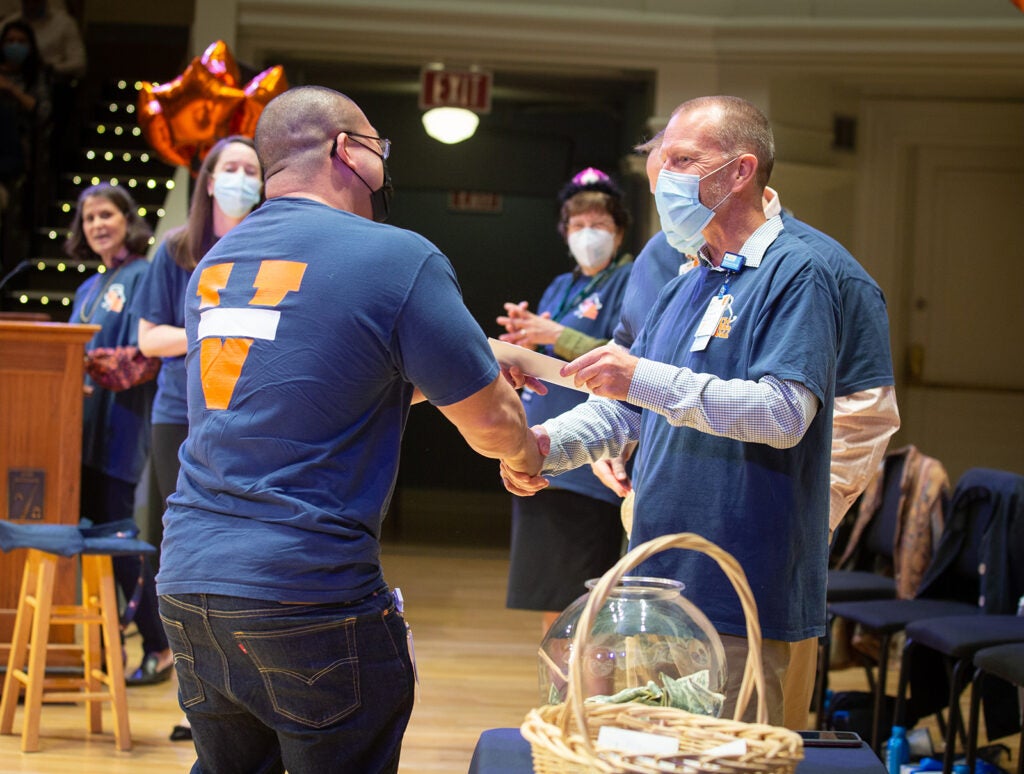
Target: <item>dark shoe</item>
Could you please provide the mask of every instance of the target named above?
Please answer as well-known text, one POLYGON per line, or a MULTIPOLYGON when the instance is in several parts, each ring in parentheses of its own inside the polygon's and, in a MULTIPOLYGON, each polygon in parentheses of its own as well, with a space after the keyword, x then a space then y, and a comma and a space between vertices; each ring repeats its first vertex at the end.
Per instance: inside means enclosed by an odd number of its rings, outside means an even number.
POLYGON ((170 737, 170 741, 184 741, 193 739, 191 727, 182 725, 175 725, 172 730, 170 737))
POLYGON ((154 654, 148 654, 144 658, 140 667, 133 673, 126 677, 125 683, 129 686, 150 685, 165 682, 170 679, 174 668, 172 663, 162 669, 158 669, 159 658, 154 654))

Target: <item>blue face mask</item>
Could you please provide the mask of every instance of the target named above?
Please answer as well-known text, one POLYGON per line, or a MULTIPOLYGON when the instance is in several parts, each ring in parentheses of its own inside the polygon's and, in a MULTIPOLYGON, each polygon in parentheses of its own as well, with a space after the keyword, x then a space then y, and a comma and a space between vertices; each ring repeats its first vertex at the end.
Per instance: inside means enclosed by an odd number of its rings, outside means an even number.
POLYGON ((259 201, 261 184, 257 178, 246 175, 244 171, 240 170, 235 172, 220 172, 215 176, 213 195, 218 205, 225 215, 232 218, 241 218, 248 214, 259 201))
POLYGON ((728 166, 739 157, 734 157, 703 177, 692 174, 678 173, 662 169, 659 174, 655 189, 655 198, 661 224, 670 245, 681 253, 693 254, 704 242, 702 231, 714 217, 715 211, 732 193, 727 195, 711 209, 700 202, 699 185, 700 181, 728 166))
POLYGON ((26 43, 18 41, 10 41, 3 44, 3 54, 5 59, 12 64, 20 67, 28 57, 30 50, 30 46, 26 43))

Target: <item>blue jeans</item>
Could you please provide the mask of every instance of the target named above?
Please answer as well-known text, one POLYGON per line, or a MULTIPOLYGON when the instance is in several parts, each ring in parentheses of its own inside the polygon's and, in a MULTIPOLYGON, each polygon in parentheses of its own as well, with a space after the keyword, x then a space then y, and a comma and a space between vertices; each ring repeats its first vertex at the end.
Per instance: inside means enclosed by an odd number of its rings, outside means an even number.
POLYGON ((387 588, 352 604, 288 604, 206 594, 168 595, 159 597, 160 613, 173 653, 179 684, 179 701, 191 725, 198 757, 192 774, 255 774, 287 771, 292 774, 397 772, 402 738, 412 710, 414 678, 408 650, 405 622, 387 588))

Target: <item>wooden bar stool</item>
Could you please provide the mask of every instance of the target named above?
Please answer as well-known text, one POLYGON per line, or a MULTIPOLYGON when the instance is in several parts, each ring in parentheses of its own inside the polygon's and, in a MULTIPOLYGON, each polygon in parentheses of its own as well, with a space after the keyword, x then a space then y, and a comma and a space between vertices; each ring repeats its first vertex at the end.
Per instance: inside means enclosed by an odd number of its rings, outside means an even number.
POLYGON ((111 558, 116 555, 153 553, 154 547, 133 537, 138 531, 131 521, 85 529, 71 525, 26 525, 0 521, 0 549, 28 548, 0 709, 0 734, 12 734, 17 702, 24 691, 24 714, 21 748, 23 752, 38 752, 41 705, 50 702, 85 702, 88 733, 102 733, 102 702, 109 701, 113 710, 115 747, 123 752, 131 749, 117 597, 111 558), (72 605, 53 605, 54 584, 58 555, 79 557, 81 578, 80 603, 72 605), (46 677, 48 652, 70 647, 82 652, 82 676, 46 677), (81 644, 67 646, 48 642, 51 625, 72 624, 81 626, 81 644))

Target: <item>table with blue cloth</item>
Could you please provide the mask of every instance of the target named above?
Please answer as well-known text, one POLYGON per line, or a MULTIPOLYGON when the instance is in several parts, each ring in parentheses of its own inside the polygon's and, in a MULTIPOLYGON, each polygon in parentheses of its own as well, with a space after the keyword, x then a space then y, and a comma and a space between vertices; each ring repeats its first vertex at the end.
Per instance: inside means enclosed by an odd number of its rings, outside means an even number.
MULTIPOLYGON (((533 769, 530 745, 521 735, 518 728, 500 728, 485 731, 478 740, 469 769, 469 774, 533 774, 533 769)), ((868 745, 862 743, 860 747, 853 748, 839 747, 804 747, 805 758, 796 767, 796 774, 886 774, 886 768, 868 745)))

